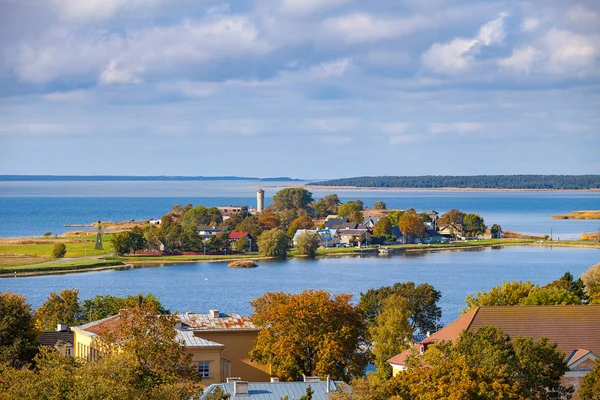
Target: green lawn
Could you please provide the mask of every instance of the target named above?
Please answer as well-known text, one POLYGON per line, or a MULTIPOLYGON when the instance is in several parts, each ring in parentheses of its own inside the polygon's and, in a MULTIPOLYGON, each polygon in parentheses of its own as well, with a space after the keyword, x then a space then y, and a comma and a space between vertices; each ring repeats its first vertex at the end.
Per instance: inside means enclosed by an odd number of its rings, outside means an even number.
POLYGON ((45 259, 52 259, 52 250, 55 243, 65 243, 67 249, 66 258, 72 258, 105 254, 112 253, 112 247, 110 243, 111 235, 103 235, 103 248, 105 249, 100 251, 94 250, 95 240, 95 235, 87 236, 70 236, 53 238, 38 237, 19 240, 17 244, 0 244, 0 258, 4 255, 19 255, 38 258, 45 259))
POLYGON ((0 268, 0 275, 26 272, 41 272, 60 271, 64 271, 95 268, 99 267, 123 265, 121 261, 111 260, 85 259, 78 259, 80 260, 67 261, 53 264, 33 265, 29 265, 6 267, 0 268))

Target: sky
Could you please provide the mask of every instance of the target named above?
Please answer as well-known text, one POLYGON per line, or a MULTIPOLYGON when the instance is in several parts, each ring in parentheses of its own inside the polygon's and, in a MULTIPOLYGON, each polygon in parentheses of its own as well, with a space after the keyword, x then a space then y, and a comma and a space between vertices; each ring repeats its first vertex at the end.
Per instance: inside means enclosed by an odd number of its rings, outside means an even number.
POLYGON ((600 173, 600 2, 596 0, 534 0, 530 1, 466 0, 238 0, 230 2, 199 0, 0 0, 0 174, 123 175, 230 175, 268 177, 327 178, 373 175, 575 174, 600 173))

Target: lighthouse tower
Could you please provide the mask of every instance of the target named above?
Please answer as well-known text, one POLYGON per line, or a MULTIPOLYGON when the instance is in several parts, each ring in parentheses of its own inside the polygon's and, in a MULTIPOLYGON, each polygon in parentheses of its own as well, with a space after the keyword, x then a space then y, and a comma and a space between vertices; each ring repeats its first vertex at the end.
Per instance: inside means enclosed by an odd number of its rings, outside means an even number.
POLYGON ((260 189, 257 192, 257 207, 256 209, 257 213, 262 213, 264 210, 264 190, 260 189))

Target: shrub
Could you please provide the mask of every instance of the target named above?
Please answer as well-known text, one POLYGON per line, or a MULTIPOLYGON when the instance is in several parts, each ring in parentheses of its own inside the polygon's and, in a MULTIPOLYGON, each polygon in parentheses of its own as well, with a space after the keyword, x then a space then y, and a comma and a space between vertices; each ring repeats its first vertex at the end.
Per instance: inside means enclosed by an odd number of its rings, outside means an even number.
POLYGON ((65 255, 67 250, 66 249, 66 245, 63 243, 55 243, 53 247, 53 249, 52 254, 54 258, 63 258, 65 255))

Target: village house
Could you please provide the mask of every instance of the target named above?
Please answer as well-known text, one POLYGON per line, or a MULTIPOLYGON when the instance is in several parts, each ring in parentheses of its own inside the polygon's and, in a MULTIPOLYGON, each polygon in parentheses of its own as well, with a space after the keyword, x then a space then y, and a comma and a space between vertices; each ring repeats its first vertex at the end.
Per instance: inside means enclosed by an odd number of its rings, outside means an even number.
MULTIPOLYGON (((229 377, 233 376, 257 382, 268 382, 270 377, 270 367, 250 361, 249 353, 257 337, 259 330, 248 318, 234 313, 221 313, 217 310, 211 310, 208 314, 185 313, 177 315, 179 320, 175 328, 177 332, 177 340, 186 346, 192 355, 192 361, 196 366, 203 383, 207 385, 224 382, 229 377)), ((99 353, 98 335, 103 331, 114 329, 121 323, 120 319, 117 315, 72 328, 74 335, 74 357, 90 360, 96 358, 99 353)))
POLYGON ((346 228, 344 229, 338 229, 337 233, 340 239, 340 243, 352 245, 357 242, 360 245, 368 245, 371 240, 371 235, 369 229, 354 229, 346 228))
POLYGON ((328 248, 333 246, 339 243, 340 241, 335 229, 319 229, 315 230, 305 229, 298 229, 295 234, 292 240, 294 246, 296 246, 298 238, 304 233, 308 233, 315 234, 319 235, 320 239, 320 247, 328 248))
MULTIPOLYGON (((567 387, 571 386, 577 391, 581 386, 583 378, 593 367, 594 362, 600 355, 600 305, 571 305, 567 306, 535 306, 477 307, 435 333, 419 341, 411 348, 387 360, 392 367, 394 376, 407 368, 406 361, 413 352, 417 354, 426 352, 428 347, 439 341, 456 341, 463 330, 474 332, 481 326, 494 326, 502 329, 505 334, 512 338, 519 336, 530 337, 537 340, 545 336, 551 342, 556 343, 559 350, 564 353, 569 370, 562 378, 562 383, 567 387)), ((579 399, 576 392, 572 400, 579 399)))
POLYGON ((439 233, 444 235, 448 235, 454 239, 464 239, 464 232, 463 225, 461 224, 440 224, 438 228, 439 233))
POLYGON ((202 239, 206 239, 212 237, 212 236, 216 236, 223 232, 226 232, 230 229, 226 226, 210 226, 200 225, 196 227, 198 234, 202 239))
POLYGON ((74 356, 74 334, 66 324, 58 323, 56 331, 48 332, 43 332, 39 334, 37 344, 40 346, 47 346, 55 348, 61 355, 74 356))
POLYGON ((240 214, 244 217, 248 216, 249 214, 249 207, 247 206, 236 206, 230 205, 232 206, 218 206, 216 207, 221 213, 224 220, 229 219, 232 214, 240 214))
POLYGON ((251 252, 253 248, 256 248, 256 240, 247 232, 239 232, 235 231, 229 233, 229 239, 230 243, 232 243, 242 238, 246 238, 248 242, 247 250, 251 252))

